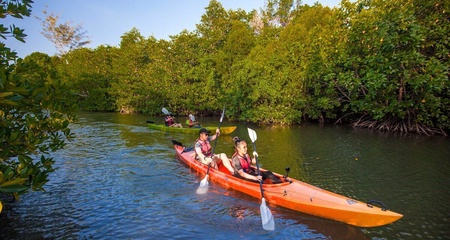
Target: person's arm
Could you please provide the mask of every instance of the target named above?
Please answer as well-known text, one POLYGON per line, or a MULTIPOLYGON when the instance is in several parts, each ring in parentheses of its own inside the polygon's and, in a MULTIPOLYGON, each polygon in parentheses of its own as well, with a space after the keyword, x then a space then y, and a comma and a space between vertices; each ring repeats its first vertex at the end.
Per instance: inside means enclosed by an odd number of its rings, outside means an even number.
POLYGON ((250 174, 246 173, 245 173, 241 168, 238 172, 241 177, 252 180, 257 181, 262 180, 262 177, 260 176, 254 176, 250 174))
POLYGON ((216 133, 213 135, 209 137, 210 141, 211 142, 215 140, 220 134, 220 130, 218 127, 216 130, 216 133))

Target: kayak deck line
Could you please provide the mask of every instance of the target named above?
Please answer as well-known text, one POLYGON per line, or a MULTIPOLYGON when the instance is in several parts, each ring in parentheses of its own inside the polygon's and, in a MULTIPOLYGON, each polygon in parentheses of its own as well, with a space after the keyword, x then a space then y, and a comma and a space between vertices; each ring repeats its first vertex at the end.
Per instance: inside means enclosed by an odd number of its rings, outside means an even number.
MULTIPOLYGON (((374 227, 386 225, 396 221, 404 215, 384 209, 386 207, 381 208, 341 195, 337 194, 292 178, 284 176, 274 172, 273 173, 283 181, 274 185, 268 178, 263 183, 264 197, 269 204, 276 205, 296 211, 342 222, 359 227, 374 227)), ((218 169, 211 168, 209 172, 209 177, 210 181, 218 184, 227 189, 232 189, 254 197, 260 199, 261 195, 259 183, 250 181, 233 176, 228 171, 223 165, 219 165, 218 169)), ((192 151, 182 151, 185 149, 182 144, 176 141, 172 141, 178 157, 182 162, 200 174, 205 175, 207 170, 207 166, 195 160, 195 153, 192 151)), ((267 170, 259 168, 263 172, 267 170)))
POLYGON ((310 200, 311 202, 314 200, 312 200, 318 191, 317 189, 311 197, 310 195, 310 200))

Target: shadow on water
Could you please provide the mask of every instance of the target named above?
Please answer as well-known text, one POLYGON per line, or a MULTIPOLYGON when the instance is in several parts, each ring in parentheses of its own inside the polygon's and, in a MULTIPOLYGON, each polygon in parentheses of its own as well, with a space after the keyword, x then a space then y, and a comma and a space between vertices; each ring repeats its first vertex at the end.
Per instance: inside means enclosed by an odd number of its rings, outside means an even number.
MULTIPOLYGON (((238 128, 233 134, 219 136, 216 152, 225 152, 229 157, 233 152, 232 136, 238 136, 251 144, 246 127, 254 129, 259 137, 256 144, 262 167, 284 174, 286 166, 291 168, 289 176, 337 193, 365 202, 374 199, 382 201, 391 210, 404 214, 404 218, 392 224, 376 228, 358 228, 341 223, 296 212, 268 204, 276 220, 276 230, 268 233, 262 229, 259 211, 260 200, 213 185, 205 196, 200 196, 195 193, 202 176, 197 175, 176 159, 170 140, 174 139, 192 146, 198 135, 161 132, 146 128, 146 120, 162 121, 162 116, 124 115, 113 113, 79 113, 80 121, 70 126, 78 137, 63 150, 51 154, 56 160, 56 171, 50 175, 50 181, 46 186, 46 192, 33 192, 24 196, 19 203, 6 200, 4 211, 0 216, 0 239, 79 239, 83 238, 104 239, 120 238, 137 239, 150 239, 154 238, 181 239, 191 238, 208 239, 215 235, 217 239, 391 239, 446 239, 448 232, 449 163, 450 151, 448 138, 394 135, 342 127, 309 125, 282 127, 265 127, 244 123, 232 123, 224 120, 223 126, 237 124, 238 128)), ((198 118, 201 123, 208 126, 218 125, 218 118, 198 118)), ((249 143, 249 152, 254 150, 249 143)))

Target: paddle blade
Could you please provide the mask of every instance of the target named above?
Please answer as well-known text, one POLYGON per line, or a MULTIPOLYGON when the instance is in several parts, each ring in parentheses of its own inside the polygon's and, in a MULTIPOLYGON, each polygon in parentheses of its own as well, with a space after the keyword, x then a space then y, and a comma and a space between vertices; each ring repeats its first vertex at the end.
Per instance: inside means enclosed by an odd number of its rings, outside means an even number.
POLYGON ((208 180, 208 175, 205 175, 204 179, 202 179, 202 181, 200 183, 199 187, 196 192, 198 194, 205 194, 208 190, 209 183, 208 180))
POLYGON ((183 144, 180 142, 175 140, 171 140, 172 144, 175 145, 183 147, 183 144))
POLYGON ((255 131, 253 129, 249 128, 248 129, 248 133, 250 138, 253 143, 257 140, 257 135, 255 131))
POLYGON ((260 207, 261 217, 263 229, 267 230, 268 231, 272 231, 275 229, 274 218, 270 210, 266 205, 266 203, 265 198, 262 198, 262 203, 260 207))
POLYGON ((162 112, 166 115, 170 115, 170 113, 166 108, 162 108, 162 112))

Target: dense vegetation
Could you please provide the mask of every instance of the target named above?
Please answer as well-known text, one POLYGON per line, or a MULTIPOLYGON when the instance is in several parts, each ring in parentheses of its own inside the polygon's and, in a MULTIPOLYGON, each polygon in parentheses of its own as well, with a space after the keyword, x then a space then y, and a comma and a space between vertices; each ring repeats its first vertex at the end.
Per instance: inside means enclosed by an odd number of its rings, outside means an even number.
MULTIPOLYGON (((0 193, 10 195, 19 200, 19 195, 25 193, 29 190, 44 190, 43 186, 48 180, 48 174, 54 170, 52 166, 54 162, 53 158, 47 157, 47 153, 63 148, 66 140, 70 140, 72 135, 68 126, 75 116, 71 114, 73 109, 66 85, 62 84, 51 58, 44 54, 33 53, 28 60, 17 59, 17 54, 0 42, 0 193)), ((30 15, 32 1, 25 0, 21 1, 1 1, 0 6, 0 18, 11 17, 21 18, 30 15)), ((8 37, 13 37, 20 41, 24 42, 25 37, 24 30, 13 26, 8 27, 0 24, 0 37, 4 39, 8 37)), ((0 201, 0 213, 3 205, 0 201)))
POLYGON ((298 4, 290 0, 269 0, 264 10, 248 12, 239 9, 226 11, 218 1, 211 0, 194 32, 185 31, 170 37, 170 41, 143 37, 136 28, 124 33, 119 47, 101 46, 95 49, 80 48, 63 54, 55 67, 79 98, 80 105, 83 109, 95 111, 124 111, 158 115, 163 106, 180 115, 190 112, 200 115, 217 114, 223 105, 227 104, 227 115, 231 120, 288 124, 311 120, 341 122, 375 129, 430 134, 437 133, 444 134, 450 125, 449 114, 450 109, 448 76, 449 56, 449 2, 444 0, 423 1, 419 0, 361 0, 354 3, 344 0, 338 8, 331 9, 318 4, 311 6, 298 4))

